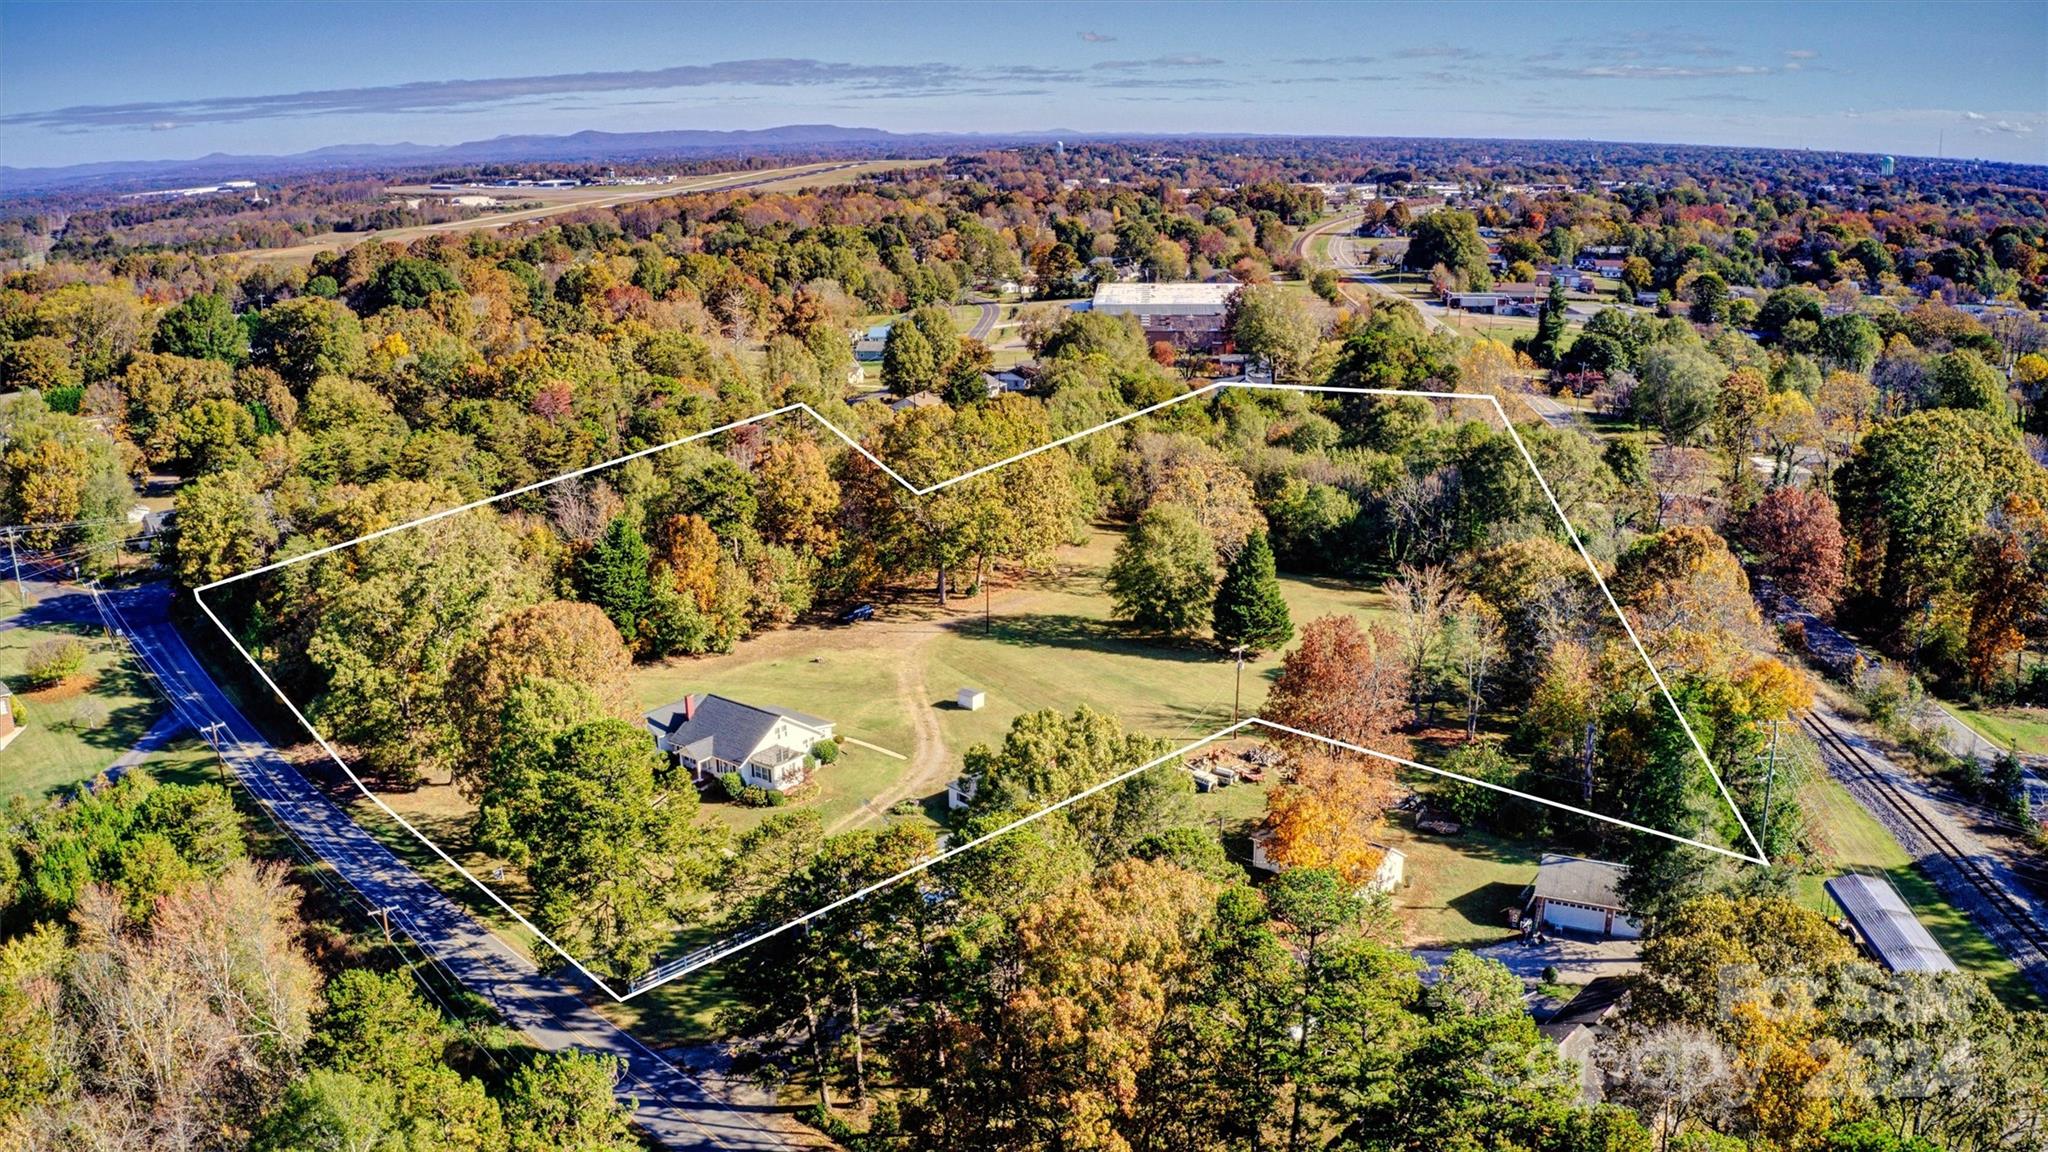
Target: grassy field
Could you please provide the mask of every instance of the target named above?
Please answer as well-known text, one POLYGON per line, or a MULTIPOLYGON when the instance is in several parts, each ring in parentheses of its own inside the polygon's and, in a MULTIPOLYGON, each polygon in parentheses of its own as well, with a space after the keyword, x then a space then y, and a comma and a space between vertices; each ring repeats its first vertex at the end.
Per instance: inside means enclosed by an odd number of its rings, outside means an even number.
MULTIPOLYGON (((933 801, 974 744, 998 745, 1018 715, 1048 708, 1068 713, 1083 703, 1117 717, 1127 728, 1185 744, 1231 722, 1235 665, 1208 645, 1139 636, 1113 620, 1100 582, 1120 537, 1099 530, 1082 546, 1062 551, 1058 572, 996 592, 990 624, 985 626, 980 598, 959 598, 944 612, 927 601, 887 607, 872 625, 787 630, 749 640, 729 655, 675 660, 639 671, 636 686, 643 705, 651 708, 703 690, 744 701, 793 707, 834 720, 840 734, 902 754, 905 761, 849 744, 841 761, 818 771, 819 793, 803 803, 817 807, 828 826, 855 816, 862 805, 917 769, 919 723, 935 720, 938 748, 924 748, 926 776, 910 800, 933 801), (973 713, 953 706, 960 687, 985 690, 988 706, 973 713)), ((1297 625, 1331 613, 1371 614, 1382 610, 1382 594, 1336 581, 1287 577, 1281 582, 1297 625)), ((1242 713, 1255 713, 1280 665, 1280 653, 1269 653, 1244 668, 1242 713)), ((739 828, 756 824, 767 812, 718 803, 710 810, 739 828)), ((855 822, 880 819, 872 810, 855 822)))
POLYGON ((22 733, 0 753, 0 802, 15 796, 38 797, 88 780, 105 769, 146 731, 162 707, 124 653, 94 628, 63 626, 44 628, 17 627, 0 631, 0 679, 17 688, 16 705, 27 721, 22 733), (23 667, 29 648, 42 641, 68 636, 81 640, 89 647, 84 672, 62 684, 35 691, 24 690, 23 667))
POLYGON ((1956 705, 1948 705, 1949 710, 1959 719, 2000 749, 2016 747, 2023 754, 2048 756, 2048 709, 2018 707, 2012 708, 1974 709, 1956 705))
MULTIPOLYGON (((1810 830, 1832 874, 1842 872, 1881 874, 1890 880, 1930 933, 1961 969, 1980 975, 2006 1003, 2039 1008, 2040 1002, 2019 970, 1962 912, 1949 903, 1915 865, 1909 853, 1837 782, 1823 775, 1810 781, 1802 793, 1802 803, 1810 818, 1810 830)), ((1795 893, 1801 904, 1832 917, 1841 913, 1823 888, 1824 874, 1799 877, 1795 893)))
POLYGON ((787 169, 686 176, 668 185, 587 187, 564 189, 513 188, 487 192, 521 204, 540 203, 538 207, 516 207, 460 220, 359 233, 329 233, 290 247, 254 249, 235 254, 247 260, 266 263, 309 263, 318 253, 344 249, 369 241, 405 244, 436 233, 463 233, 498 228, 596 207, 609 207, 748 184, 753 192, 789 191, 848 183, 869 173, 935 164, 937 160, 884 160, 851 165, 819 164, 796 166, 787 169), (765 176, 774 178, 754 184, 765 176))
MULTIPOLYGON (((1392 902, 1409 947, 1480 947, 1513 937, 1504 917, 1507 908, 1517 905, 1522 891, 1534 877, 1539 852, 1475 830, 1448 839, 1414 831, 1402 816, 1385 823, 1378 840, 1406 856, 1405 882, 1392 893, 1392 902)), ((1249 866, 1248 834, 1264 813, 1267 785, 1240 783, 1197 796, 1197 806, 1217 827, 1233 860, 1249 866)))

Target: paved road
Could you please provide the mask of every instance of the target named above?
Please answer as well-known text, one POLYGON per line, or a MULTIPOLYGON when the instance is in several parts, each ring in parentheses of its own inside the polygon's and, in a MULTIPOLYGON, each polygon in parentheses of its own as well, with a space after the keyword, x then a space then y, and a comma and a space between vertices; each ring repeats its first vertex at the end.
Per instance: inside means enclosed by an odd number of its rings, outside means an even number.
POLYGON ((675 1149, 738 1149, 754 1152, 830 1146, 772 1110, 738 1108, 710 1096, 695 1080, 587 1006, 561 981, 541 974, 533 963, 478 924, 460 906, 391 853, 271 747, 208 675, 169 619, 170 589, 158 585, 105 596, 109 609, 179 713, 196 729, 223 724, 216 745, 239 781, 306 847, 328 862, 370 906, 388 911, 394 931, 402 931, 544 1050, 575 1048, 619 1057, 627 1071, 617 1089, 621 1098, 637 1104, 634 1120, 661 1147, 675 1149))
POLYGON ((967 337, 979 341, 986 342, 991 334, 1000 314, 999 305, 993 302, 977 302, 980 311, 976 321, 967 337))

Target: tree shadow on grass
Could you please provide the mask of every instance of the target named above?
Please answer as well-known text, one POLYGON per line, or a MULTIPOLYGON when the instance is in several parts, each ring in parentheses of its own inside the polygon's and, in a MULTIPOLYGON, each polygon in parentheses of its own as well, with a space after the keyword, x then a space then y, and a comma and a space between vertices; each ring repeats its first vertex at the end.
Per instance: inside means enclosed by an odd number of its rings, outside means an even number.
MULTIPOLYGON (((1177 641, 1138 632, 1113 623, 1073 615, 1038 613, 1008 615, 995 621, 989 639, 1011 646, 1106 651, 1149 659, 1189 663, 1215 663, 1220 659, 1213 649, 1187 641, 1177 641)), ((950 622, 947 626, 964 637, 983 636, 985 623, 977 618, 950 622)))
POLYGON ((1447 906, 1474 925, 1496 927, 1504 933, 1509 930, 1506 916, 1507 910, 1520 907, 1520 897, 1526 886, 1510 882, 1494 881, 1459 895, 1447 901, 1447 906))

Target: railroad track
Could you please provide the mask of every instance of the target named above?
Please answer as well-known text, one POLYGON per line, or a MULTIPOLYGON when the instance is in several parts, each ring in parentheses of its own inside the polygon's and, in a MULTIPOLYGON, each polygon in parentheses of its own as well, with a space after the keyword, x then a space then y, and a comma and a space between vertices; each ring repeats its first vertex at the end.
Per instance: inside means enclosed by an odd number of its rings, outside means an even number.
POLYGON ((2015 896, 1983 861, 1960 846, 1939 821, 1930 816, 1829 722, 1812 713, 1803 713, 1800 721, 1814 739, 1872 792, 1900 822, 1921 837, 1935 853, 1940 854, 2014 935, 2037 955, 2031 959, 2016 955, 2012 958, 2024 968, 2048 963, 2048 927, 2037 920, 2030 905, 2015 896))

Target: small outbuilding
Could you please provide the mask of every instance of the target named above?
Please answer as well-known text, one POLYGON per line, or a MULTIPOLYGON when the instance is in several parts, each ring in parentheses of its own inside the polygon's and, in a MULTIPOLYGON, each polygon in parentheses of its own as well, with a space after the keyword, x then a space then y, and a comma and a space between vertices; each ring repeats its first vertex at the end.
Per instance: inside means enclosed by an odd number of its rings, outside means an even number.
POLYGON ((979 776, 970 774, 957 777, 950 781, 947 788, 949 809, 956 810, 967 807, 973 800, 978 791, 979 776))
POLYGON ((1860 947, 1875 960, 1893 972, 1955 972, 1956 966, 1923 926, 1894 887, 1884 878, 1864 875, 1845 875, 1828 880, 1823 886, 1843 912, 1860 947))
POLYGON ((969 687, 963 687, 957 692, 956 703, 959 709, 969 711, 979 711, 987 705, 986 691, 969 687))
POLYGON ((1630 870, 1623 865, 1547 852, 1541 858, 1536 878, 1524 892, 1524 921, 1553 928, 1613 938, 1634 939, 1642 935, 1641 927, 1631 914, 1619 891, 1630 870))
POLYGON ((3 748, 17 737, 22 729, 16 722, 14 694, 4 682, 0 682, 0 748, 3 748))

